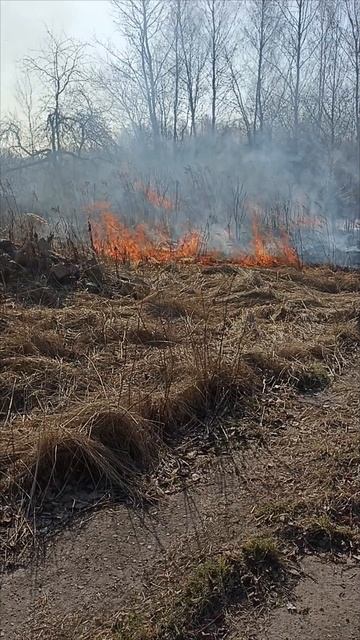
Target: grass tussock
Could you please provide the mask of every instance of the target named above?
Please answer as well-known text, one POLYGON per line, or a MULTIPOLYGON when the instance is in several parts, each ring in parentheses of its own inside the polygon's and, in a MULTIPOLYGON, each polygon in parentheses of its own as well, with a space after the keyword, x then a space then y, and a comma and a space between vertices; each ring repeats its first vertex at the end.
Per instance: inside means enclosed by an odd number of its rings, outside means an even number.
POLYGON ((343 350, 350 349, 354 348, 360 344, 360 328, 359 323, 354 323, 345 323, 336 326, 335 331, 335 336, 338 344, 343 350))
POLYGON ((63 302, 63 296, 61 291, 58 291, 51 287, 42 285, 21 287, 16 293, 17 300, 25 306, 30 307, 34 306, 45 307, 56 309, 62 306, 63 302))
POLYGON ((292 271, 287 276, 291 281, 305 285, 305 286, 322 292, 334 294, 342 292, 347 292, 351 293, 360 291, 360 283, 359 274, 355 271, 348 272, 340 270, 335 271, 325 267, 305 268, 301 271, 292 271))
POLYGON ((331 340, 329 343, 321 342, 314 344, 298 343, 295 341, 279 349, 277 352, 278 357, 288 360, 305 362, 313 359, 323 361, 325 361, 334 356, 335 348, 335 341, 331 340))
POLYGON ((230 410, 233 415, 243 406, 259 387, 259 381, 255 373, 245 364, 235 369, 229 366, 219 366, 215 364, 196 379, 189 385, 174 393, 153 400, 150 404, 148 409, 151 420, 162 426, 165 435, 175 435, 179 429, 189 428, 201 424, 209 417, 213 419, 224 415, 230 410))
POLYGON ((131 343, 144 346, 157 347, 159 348, 168 346, 177 342, 174 338, 170 336, 170 332, 164 330, 162 331, 156 328, 147 326, 139 326, 137 327, 129 328, 126 332, 126 340, 131 343))
POLYGON ((290 523, 282 527, 281 534, 284 538, 293 542, 301 551, 324 552, 332 552, 343 553, 352 549, 355 545, 357 536, 352 527, 339 524, 333 521, 328 515, 323 514, 318 516, 306 517, 290 523))
POLYGON ((63 489, 69 482, 88 482, 92 484, 104 481, 115 489, 119 489, 131 495, 136 492, 138 475, 150 469, 157 459, 159 452, 159 442, 155 430, 142 418, 126 411, 98 404, 84 407, 82 411, 71 416, 61 427, 57 426, 57 420, 53 419, 49 425, 33 424, 33 430, 36 435, 24 467, 19 470, 18 474, 21 484, 28 489, 32 487, 32 494, 43 493, 53 484, 59 489, 63 489))
POLYGON ((187 317, 190 313, 186 306, 182 301, 168 296, 160 295, 156 295, 146 302, 145 301, 144 306, 150 316, 156 318, 161 318, 167 320, 176 320, 187 317))
POLYGON ((236 304, 249 306, 262 305, 265 303, 273 302, 277 300, 277 296, 274 290, 270 288, 256 289, 252 289, 249 291, 239 292, 235 292, 230 294, 226 296, 223 296, 216 301, 219 303, 224 305, 237 303, 236 304))
POLYGON ((331 376, 328 368, 323 363, 316 360, 327 360, 331 353, 329 348, 318 345, 313 348, 299 347, 296 345, 291 345, 279 350, 279 354, 269 354, 265 352, 255 351, 247 352, 244 356, 245 361, 251 366, 270 383, 279 382, 290 384, 302 392, 313 391, 318 391, 325 388, 331 381, 331 376), (311 360, 315 358, 315 362, 311 360))
POLYGON ((314 363, 298 369, 293 373, 295 381, 295 385, 299 391, 303 392, 314 391, 319 391, 325 388, 330 382, 331 378, 326 368, 321 363, 314 363))
POLYGON ((53 331, 32 332, 30 327, 28 332, 12 334, 5 336, 0 347, 0 357, 13 357, 18 355, 31 356, 44 356, 48 358, 71 359, 76 358, 76 353, 65 345, 65 341, 64 336, 53 331))
POLYGON ((7 419, 13 414, 28 415, 34 410, 47 411, 54 406, 63 407, 74 395, 88 392, 93 386, 93 381, 88 378, 86 370, 79 376, 77 367, 72 364, 39 356, 18 356, 11 358, 5 358, 0 361, 0 414, 7 419))
POLYGON ((261 536, 252 538, 245 543, 242 548, 242 552, 247 566, 257 570, 261 570, 265 567, 274 571, 280 567, 281 563, 279 549, 277 544, 274 538, 261 536))
MULTIPOLYGON (((338 554, 357 550, 360 545, 360 506, 359 493, 351 490, 348 496, 341 487, 337 487, 331 492, 325 490, 321 483, 316 494, 312 493, 311 497, 288 497, 284 500, 269 501, 257 509, 257 519, 281 541, 291 542, 301 554, 310 552, 315 553, 329 552, 338 554)), ((342 472, 338 471, 337 480, 337 486, 342 472)))

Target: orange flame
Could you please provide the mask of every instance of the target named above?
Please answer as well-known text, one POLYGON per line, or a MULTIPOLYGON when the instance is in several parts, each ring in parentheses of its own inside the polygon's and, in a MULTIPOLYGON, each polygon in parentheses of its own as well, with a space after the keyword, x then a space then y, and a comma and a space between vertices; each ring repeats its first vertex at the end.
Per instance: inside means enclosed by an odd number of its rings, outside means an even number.
POLYGON ((142 191, 146 199, 153 205, 158 208, 161 208, 170 211, 174 209, 174 205, 170 198, 166 197, 165 195, 161 195, 158 191, 151 188, 150 185, 146 186, 141 181, 137 180, 134 185, 137 190, 142 191))
POLYGON ((187 258, 196 258, 201 253, 201 235, 195 231, 184 235, 178 242, 173 243, 167 230, 158 226, 155 231, 156 240, 146 224, 139 224, 133 229, 128 228, 113 214, 106 212, 101 217, 100 222, 92 222, 93 243, 96 250, 100 253, 122 261, 139 262, 147 260, 152 260, 156 262, 162 262, 175 261, 187 258))
POLYGON ((184 234, 177 242, 173 240, 168 229, 157 224, 152 231, 146 224, 139 224, 133 229, 128 227, 115 215, 111 212, 109 204, 101 202, 91 208, 101 212, 97 219, 91 222, 92 240, 95 250, 101 254, 117 260, 138 263, 143 261, 164 262, 191 260, 207 264, 226 259, 227 261, 247 267, 261 266, 266 267, 274 267, 284 265, 299 267, 299 259, 297 253, 285 231, 281 231, 279 238, 272 234, 263 234, 258 216, 253 216, 251 250, 250 254, 240 253, 233 253, 225 257, 217 250, 206 250, 201 233, 195 230, 184 234))
POLYGON ((252 229, 253 236, 252 243, 253 251, 251 255, 240 258, 240 262, 245 266, 256 266, 271 267, 283 265, 294 266, 299 266, 299 258, 295 248, 291 246, 290 239, 285 230, 281 230, 279 239, 272 234, 265 236, 261 230, 261 226, 258 217, 254 215, 252 229))

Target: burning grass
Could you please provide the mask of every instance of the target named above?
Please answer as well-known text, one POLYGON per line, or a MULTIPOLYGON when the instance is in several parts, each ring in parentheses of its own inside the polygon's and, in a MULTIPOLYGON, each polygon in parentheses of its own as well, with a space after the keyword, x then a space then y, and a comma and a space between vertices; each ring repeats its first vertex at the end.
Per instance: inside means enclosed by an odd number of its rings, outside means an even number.
MULTIPOLYGON (((217 261, 223 257, 219 251, 208 247, 204 234, 195 229, 187 230, 179 237, 174 240, 169 222, 155 225, 153 230, 146 224, 139 224, 133 228, 129 227, 119 216, 112 214, 109 203, 101 202, 93 205, 89 210, 89 214, 98 213, 90 222, 92 245, 99 254, 110 257, 118 261, 138 263, 145 261, 154 261, 159 264, 192 260, 207 265, 217 261)), ((247 267, 261 266, 266 267, 272 267, 287 265, 299 268, 300 260, 287 231, 284 227, 280 227, 275 234, 273 229, 263 227, 260 212, 252 211, 251 239, 248 252, 239 250, 235 245, 229 262, 247 267)), ((223 238, 230 244, 233 240, 229 234, 223 238)))

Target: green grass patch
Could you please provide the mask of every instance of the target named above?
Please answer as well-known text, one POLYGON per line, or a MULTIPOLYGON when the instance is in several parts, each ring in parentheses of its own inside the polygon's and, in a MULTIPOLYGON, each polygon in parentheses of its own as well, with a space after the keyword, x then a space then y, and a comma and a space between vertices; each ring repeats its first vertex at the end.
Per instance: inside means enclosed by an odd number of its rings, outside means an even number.
POLYGON ((256 603, 265 598, 270 586, 278 582, 279 586, 284 583, 285 571, 276 542, 271 537, 257 537, 246 542, 237 556, 223 554, 201 561, 184 580, 179 589, 167 595, 147 618, 134 612, 114 625, 114 639, 119 640, 199 640, 203 637, 203 628, 210 634, 226 627, 226 613, 231 606, 250 601, 256 603))
POLYGON ((242 550, 245 562, 247 566, 257 571, 262 570, 265 568, 275 572, 279 569, 281 564, 278 546, 273 537, 259 537, 251 539, 243 545, 242 550))

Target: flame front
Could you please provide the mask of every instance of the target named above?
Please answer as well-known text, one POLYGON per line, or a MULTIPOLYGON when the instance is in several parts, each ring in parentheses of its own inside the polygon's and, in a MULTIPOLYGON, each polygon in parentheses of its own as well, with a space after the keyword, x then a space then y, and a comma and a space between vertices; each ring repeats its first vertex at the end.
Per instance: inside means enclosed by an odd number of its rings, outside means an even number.
POLYGON ((261 266, 266 267, 274 267, 284 265, 299 266, 299 260, 296 250, 291 244, 288 234, 282 229, 279 237, 262 231, 259 215, 253 215, 251 250, 247 253, 233 252, 225 257, 220 251, 206 249, 202 234, 195 230, 187 232, 177 241, 173 240, 169 231, 165 226, 155 225, 151 231, 147 224, 138 224, 134 229, 127 226, 102 203, 97 203, 97 207, 91 207, 101 213, 91 222, 92 240, 96 252, 119 261, 139 263, 145 261, 160 263, 182 261, 195 261, 207 264, 224 260, 247 267, 261 266))
POLYGON ((201 235, 195 231, 187 233, 176 243, 172 241, 170 235, 166 229, 157 226, 152 234, 146 224, 139 224, 133 229, 127 228, 113 213, 105 212, 101 216, 99 221, 92 222, 93 243, 97 252, 118 260, 138 263, 149 259, 155 262, 162 262, 175 261, 187 258, 197 258, 201 252, 201 235))

